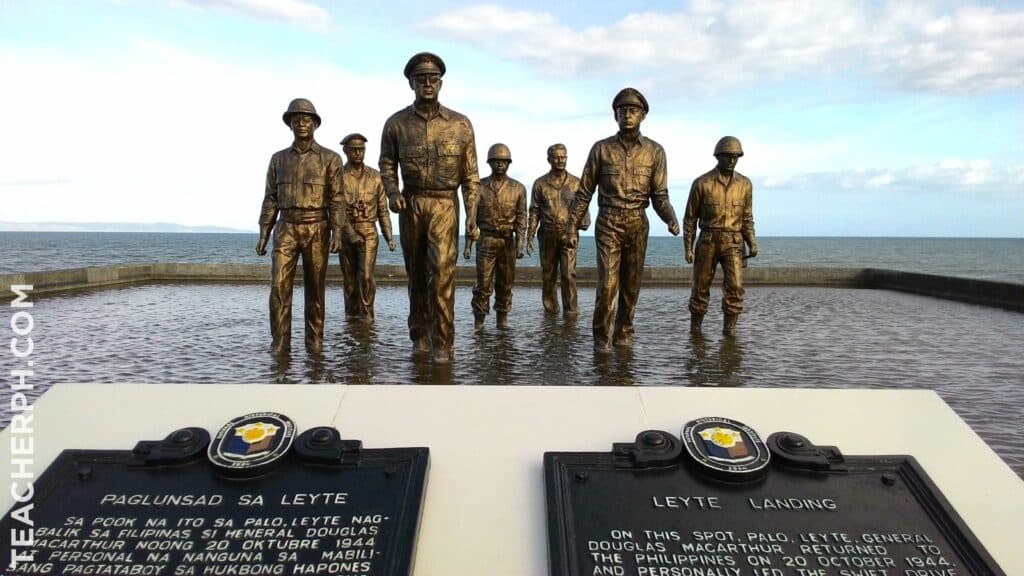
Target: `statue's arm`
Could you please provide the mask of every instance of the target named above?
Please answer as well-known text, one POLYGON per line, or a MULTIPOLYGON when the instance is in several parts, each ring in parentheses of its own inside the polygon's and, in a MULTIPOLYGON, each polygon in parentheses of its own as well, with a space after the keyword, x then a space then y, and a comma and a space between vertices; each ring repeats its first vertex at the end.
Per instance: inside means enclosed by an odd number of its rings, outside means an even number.
POLYGON ((260 232, 256 252, 260 255, 265 255, 268 241, 279 211, 277 197, 276 176, 276 166, 273 157, 269 164, 266 178, 264 199, 263 199, 259 221, 260 232))
POLYGON ((749 248, 749 256, 753 257, 757 255, 758 249, 754 227, 754 221, 752 211, 752 187, 748 180, 744 203, 744 211, 741 226, 742 235, 749 248))
POLYGON ((586 230, 590 227, 591 223, 591 218, 589 210, 588 210, 583 213, 582 219, 579 222, 576 227, 579 230, 586 230))
POLYGON ((674 235, 679 235, 679 224, 673 207, 670 201, 668 192, 667 163, 664 150, 659 148, 655 154, 650 186, 652 205, 659 216, 668 226, 669 231, 674 235))
POLYGON ((393 242, 393 237, 392 226, 388 208, 387 196, 383 186, 379 179, 375 184, 376 210, 381 232, 385 240, 389 244, 393 242))
POLYGON ((519 190, 517 196, 517 201, 515 213, 515 229, 517 237, 517 256, 522 257, 525 247, 527 238, 528 224, 526 194, 525 186, 519 185, 519 190))
POLYGON ((329 219, 332 235, 332 247, 340 248, 339 244, 342 238, 346 238, 354 243, 358 238, 348 219, 348 212, 340 156, 333 155, 327 167, 327 179, 329 206, 329 219))
POLYGON ((683 225, 684 246, 688 250, 692 250, 696 236, 696 232, 702 199, 702 195, 699 183, 699 178, 692 183, 684 214, 683 225))
POLYGON ((528 213, 528 227, 526 235, 527 240, 531 240, 535 237, 540 221, 540 200, 541 196, 539 182, 535 181, 531 189, 530 202, 528 213))
POLYGON ((480 184, 475 142, 475 134, 471 123, 467 117, 466 122, 467 136, 465 140, 465 146, 463 151, 461 172, 462 178, 460 185, 467 222, 465 228, 467 236, 473 236, 477 227, 476 218, 480 184))
POLYGON ((581 175, 579 187, 576 193, 570 210, 567 234, 572 234, 572 231, 578 228, 578 224, 589 210, 589 204, 595 191, 598 179, 600 167, 600 150, 597 142, 592 147, 581 175))
POLYGON ((385 124, 382 131, 380 154, 378 164, 382 185, 392 212, 400 212, 404 207, 404 201, 400 193, 398 177, 398 167, 399 163, 397 138, 393 122, 391 118, 385 124))

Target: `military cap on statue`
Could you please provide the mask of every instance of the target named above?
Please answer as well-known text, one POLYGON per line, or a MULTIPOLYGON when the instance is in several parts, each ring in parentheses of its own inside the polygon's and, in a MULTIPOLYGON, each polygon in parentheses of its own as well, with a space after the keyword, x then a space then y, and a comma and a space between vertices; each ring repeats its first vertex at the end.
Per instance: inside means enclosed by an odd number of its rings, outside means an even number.
POLYGON ((343 146, 349 146, 356 147, 365 146, 365 144, 368 140, 366 137, 359 133, 353 133, 344 137, 339 143, 343 146), (359 142, 352 142, 357 141, 359 142))
POLYGON ((442 59, 435 54, 428 52, 420 52, 411 57, 404 68, 404 74, 406 78, 410 78, 414 75, 419 74, 438 74, 442 76, 445 74, 446 68, 442 59))
POLYGON ((612 107, 615 110, 622 106, 630 105, 642 108, 645 114, 649 112, 649 105, 645 98, 638 90, 628 87, 619 91, 613 100, 612 107))

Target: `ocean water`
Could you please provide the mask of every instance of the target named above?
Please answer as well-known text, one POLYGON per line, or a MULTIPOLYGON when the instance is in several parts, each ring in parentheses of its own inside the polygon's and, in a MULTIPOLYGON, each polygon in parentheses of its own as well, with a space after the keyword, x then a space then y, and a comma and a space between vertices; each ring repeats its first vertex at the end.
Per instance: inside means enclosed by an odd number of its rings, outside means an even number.
MULTIPOLYGON (((759 256, 749 261, 750 266, 787 266, 877 268, 1004 281, 1024 284, 1024 239, 926 238, 761 237, 759 256)), ((0 274, 119 264, 161 262, 268 264, 271 257, 255 255, 256 234, 0 232, 0 274)), ((682 240, 674 237, 651 236, 645 264, 656 267, 684 265, 682 240)), ((593 236, 582 236, 580 242, 578 266, 596 266, 593 236)), ((402 265, 401 251, 389 252, 381 241, 377 263, 402 265)), ((535 253, 519 262, 523 266, 540 266, 535 253)), ((472 260, 460 260, 460 266, 472 266, 472 260)))

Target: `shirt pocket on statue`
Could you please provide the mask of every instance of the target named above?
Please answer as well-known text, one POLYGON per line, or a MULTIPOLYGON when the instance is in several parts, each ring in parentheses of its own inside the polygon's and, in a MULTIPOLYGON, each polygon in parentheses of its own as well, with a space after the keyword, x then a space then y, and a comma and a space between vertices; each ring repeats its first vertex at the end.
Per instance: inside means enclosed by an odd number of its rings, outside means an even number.
POLYGON ((459 183, 459 161, 461 157, 461 143, 456 140, 445 140, 440 142, 436 145, 437 161, 437 180, 446 187, 455 188, 459 183))
POLYGON ((720 225, 714 221, 721 216, 721 205, 718 201, 710 199, 705 199, 701 206, 701 219, 708 224, 720 225))
POLYGON ((426 154, 424 146, 418 145, 407 145, 399 147, 399 160, 402 172, 403 184, 408 185, 410 180, 414 181, 418 184, 423 175, 426 154))
POLYGON ((742 202, 737 200, 730 203, 728 217, 730 225, 739 225, 741 222, 744 206, 742 202))
POLYGON ((638 166, 634 168, 634 185, 638 190, 647 191, 650 187, 651 177, 653 173, 653 168, 649 166, 638 166))
POLYGON ((494 195, 488 192, 483 192, 478 195, 477 204, 477 209, 478 221, 483 222, 487 222, 494 216, 495 204, 495 200, 494 195))
POLYGON ((327 203, 325 196, 326 180, 322 175, 308 175, 303 178, 302 189, 300 202, 303 207, 311 207, 315 208, 326 207, 327 203))
POLYGON ((602 165, 599 171, 599 185, 608 188, 620 188, 620 185, 622 177, 622 171, 618 166, 602 165))
POLYGON ((279 174, 275 184, 279 206, 282 208, 290 208, 294 206, 298 197, 297 188, 293 183, 290 175, 284 174, 279 174))

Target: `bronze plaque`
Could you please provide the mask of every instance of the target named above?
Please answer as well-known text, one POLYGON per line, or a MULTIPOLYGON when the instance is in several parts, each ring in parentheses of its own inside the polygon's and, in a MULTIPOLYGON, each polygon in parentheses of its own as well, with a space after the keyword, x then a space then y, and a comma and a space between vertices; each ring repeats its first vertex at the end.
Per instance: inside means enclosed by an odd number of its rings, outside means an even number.
MULTIPOLYGON (((333 428, 315 428, 293 439, 287 437, 288 419, 270 412, 231 421, 212 444, 207 431, 197 428, 180 429, 161 442, 141 442, 133 451, 65 450, 36 481, 31 517, 34 522, 34 545, 21 549, 34 551, 33 560, 8 567, 2 574, 49 574, 186 576, 331 574, 412 575, 416 538, 424 494, 429 455, 427 448, 364 449, 358 440, 342 440, 333 428), (248 459, 258 462, 252 468, 236 463, 248 459)), ((0 535, 25 527, 9 513, 0 522, 0 535)))
POLYGON ((773 434, 765 444, 753 431, 732 420, 707 418, 692 422, 682 429, 684 438, 660 431, 643 431, 634 442, 615 444, 611 452, 561 452, 545 454, 550 575, 555 576, 601 575, 668 576, 949 576, 1004 574, 918 464, 911 456, 844 456, 834 447, 818 447, 793 432, 773 434))

